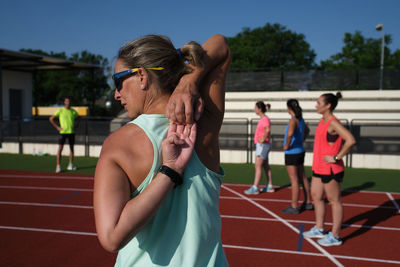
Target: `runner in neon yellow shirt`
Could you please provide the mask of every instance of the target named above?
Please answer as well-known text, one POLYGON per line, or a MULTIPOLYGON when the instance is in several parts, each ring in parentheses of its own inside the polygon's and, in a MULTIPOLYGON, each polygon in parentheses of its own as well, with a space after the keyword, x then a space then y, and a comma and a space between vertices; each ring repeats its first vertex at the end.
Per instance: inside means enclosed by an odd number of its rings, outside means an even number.
POLYGON ((69 163, 67 170, 76 170, 76 168, 73 164, 74 151, 75 135, 75 129, 79 123, 79 116, 76 110, 72 109, 70 106, 71 101, 69 97, 64 97, 64 107, 56 111, 49 119, 51 123, 59 132, 59 139, 58 141, 59 145, 57 155, 57 160, 56 171, 57 173, 61 172, 61 168, 60 164, 61 160, 61 155, 65 141, 68 138, 70 148, 69 163), (59 117, 60 127, 54 122, 55 117, 59 117), (77 125, 75 125, 75 118, 77 118, 77 125))

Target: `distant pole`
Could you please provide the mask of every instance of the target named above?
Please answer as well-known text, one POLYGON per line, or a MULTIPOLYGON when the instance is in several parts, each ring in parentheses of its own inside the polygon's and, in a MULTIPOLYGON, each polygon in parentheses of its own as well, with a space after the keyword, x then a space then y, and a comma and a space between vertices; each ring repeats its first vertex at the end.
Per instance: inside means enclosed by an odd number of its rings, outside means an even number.
POLYGON ((383 24, 379 24, 376 26, 376 30, 381 31, 382 33, 381 51, 381 55, 380 72, 380 83, 379 90, 382 90, 383 82, 383 77, 384 59, 384 48, 385 44, 384 37, 384 29, 383 24))

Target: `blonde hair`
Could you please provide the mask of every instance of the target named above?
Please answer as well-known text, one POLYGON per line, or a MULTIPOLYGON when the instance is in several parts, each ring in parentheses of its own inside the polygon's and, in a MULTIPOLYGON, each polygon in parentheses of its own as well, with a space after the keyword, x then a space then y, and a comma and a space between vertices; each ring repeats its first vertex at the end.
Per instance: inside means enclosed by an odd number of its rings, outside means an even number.
POLYGON ((203 64, 202 60, 204 51, 200 45, 193 41, 187 43, 178 51, 173 45, 168 37, 160 35, 147 35, 129 42, 120 48, 118 55, 118 59, 121 59, 127 67, 132 68, 141 67, 145 68, 163 67, 164 69, 160 71, 156 70, 147 70, 151 75, 156 77, 159 84, 162 90, 171 94, 177 85, 181 77, 185 74, 192 72, 191 66, 202 66, 203 64))

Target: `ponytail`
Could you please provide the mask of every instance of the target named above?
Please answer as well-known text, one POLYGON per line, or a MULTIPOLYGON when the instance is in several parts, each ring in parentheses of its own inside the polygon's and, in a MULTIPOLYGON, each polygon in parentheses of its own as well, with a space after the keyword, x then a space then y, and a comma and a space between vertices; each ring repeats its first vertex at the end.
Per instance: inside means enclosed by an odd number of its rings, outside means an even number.
POLYGON ((301 108, 297 99, 289 99, 287 102, 287 107, 293 111, 294 112, 297 119, 301 119, 302 117, 302 108, 301 108))

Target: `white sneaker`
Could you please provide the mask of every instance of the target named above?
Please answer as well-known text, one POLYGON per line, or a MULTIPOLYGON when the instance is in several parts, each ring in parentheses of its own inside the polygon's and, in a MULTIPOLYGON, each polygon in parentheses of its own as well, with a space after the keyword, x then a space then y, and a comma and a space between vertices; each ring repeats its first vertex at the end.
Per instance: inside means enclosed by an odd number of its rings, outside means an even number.
POLYGON ((273 185, 270 184, 260 190, 261 193, 268 192, 272 193, 275 192, 273 185))
POLYGON ((310 231, 303 232, 303 236, 309 238, 324 238, 326 234, 326 232, 322 229, 318 229, 315 225, 314 227, 309 230, 310 231))
POLYGON ((343 242, 341 238, 339 237, 335 238, 332 233, 333 232, 329 232, 325 237, 317 241, 320 245, 327 246, 340 246, 343 242))
POLYGON ((67 170, 72 170, 73 171, 77 169, 76 166, 75 166, 71 163, 70 163, 67 168, 67 170))
POLYGON ((250 188, 244 191, 245 194, 250 195, 254 195, 259 194, 258 188, 254 186, 251 186, 250 188))
POLYGON ((56 166, 56 170, 55 171, 56 173, 60 173, 61 171, 61 167, 60 166, 56 166))

